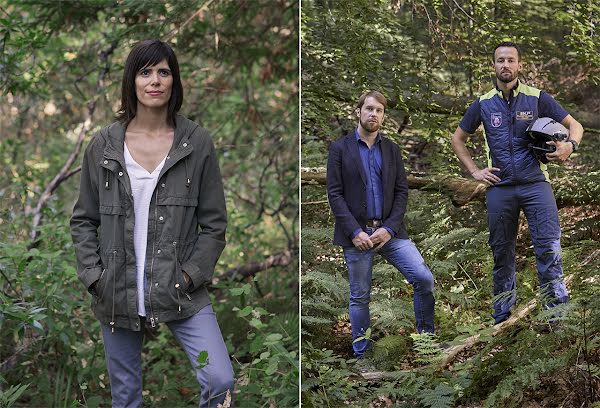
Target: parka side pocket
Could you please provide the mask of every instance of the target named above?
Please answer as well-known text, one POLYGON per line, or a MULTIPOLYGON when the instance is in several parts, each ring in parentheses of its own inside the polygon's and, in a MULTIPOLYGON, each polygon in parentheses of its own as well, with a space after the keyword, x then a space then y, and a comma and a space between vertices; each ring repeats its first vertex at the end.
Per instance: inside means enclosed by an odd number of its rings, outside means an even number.
POLYGON ((177 247, 178 243, 177 241, 173 241, 173 245, 175 261, 176 265, 176 271, 175 288, 177 292, 178 308, 179 312, 181 312, 181 301, 180 294, 186 297, 191 302, 191 296, 187 293, 187 289, 188 285, 185 280, 179 259, 178 251, 177 247))
POLYGON ((100 290, 101 286, 100 286, 103 281, 106 272, 106 268, 103 268, 101 273, 99 277, 90 287, 90 293, 96 298, 100 298, 100 296, 103 291, 101 293, 100 290))

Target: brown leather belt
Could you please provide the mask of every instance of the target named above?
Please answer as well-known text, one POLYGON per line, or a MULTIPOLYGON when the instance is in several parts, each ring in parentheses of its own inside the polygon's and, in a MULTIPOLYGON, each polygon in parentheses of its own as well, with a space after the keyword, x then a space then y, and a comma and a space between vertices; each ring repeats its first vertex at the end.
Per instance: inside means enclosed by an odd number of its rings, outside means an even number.
POLYGON ((382 220, 376 219, 370 219, 372 220, 367 220, 366 227, 371 228, 378 228, 382 226, 383 224, 382 220))

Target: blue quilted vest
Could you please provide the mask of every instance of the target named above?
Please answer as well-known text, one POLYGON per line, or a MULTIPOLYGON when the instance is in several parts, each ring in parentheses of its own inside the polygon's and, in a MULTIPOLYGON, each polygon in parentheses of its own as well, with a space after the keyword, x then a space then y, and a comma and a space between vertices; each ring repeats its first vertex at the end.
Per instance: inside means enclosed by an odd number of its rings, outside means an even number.
POLYGON ((499 176, 502 180, 494 185, 508 185, 523 184, 541 181, 549 181, 547 166, 535 158, 530 147, 531 139, 526 132, 528 126, 537 116, 538 104, 540 90, 526 85, 519 82, 517 87, 512 90, 513 96, 509 102, 503 98, 502 93, 496 88, 479 97, 482 121, 486 140, 485 146, 488 159, 488 166, 501 168, 499 176))

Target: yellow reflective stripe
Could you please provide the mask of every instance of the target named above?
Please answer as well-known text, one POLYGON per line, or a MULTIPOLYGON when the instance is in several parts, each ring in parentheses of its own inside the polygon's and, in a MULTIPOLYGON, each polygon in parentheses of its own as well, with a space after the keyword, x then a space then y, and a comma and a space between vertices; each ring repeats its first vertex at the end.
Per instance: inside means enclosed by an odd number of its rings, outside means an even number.
POLYGON ((492 163, 491 152, 487 141, 487 137, 485 131, 485 127, 481 127, 483 128, 484 144, 485 151, 487 158, 488 167, 492 167, 492 163))
POLYGON ((540 160, 539 165, 540 163, 540 168, 543 173, 545 178, 548 183, 552 183, 551 182, 547 168, 548 168, 547 164, 543 163, 540 160))
POLYGON ((519 92, 529 96, 534 96, 538 98, 539 98, 541 92, 539 89, 526 85, 519 81, 519 85, 515 91, 515 95, 513 96, 517 96, 519 92))
POLYGON ((497 95, 499 91, 498 90, 494 88, 483 95, 479 97, 480 102, 483 100, 491 99, 492 98, 496 95, 497 95))

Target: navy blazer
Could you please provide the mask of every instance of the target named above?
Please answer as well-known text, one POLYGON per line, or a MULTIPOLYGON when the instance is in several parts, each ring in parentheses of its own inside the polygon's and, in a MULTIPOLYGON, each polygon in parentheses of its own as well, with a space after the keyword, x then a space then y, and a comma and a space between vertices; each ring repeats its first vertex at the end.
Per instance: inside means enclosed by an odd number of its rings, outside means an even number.
MULTIPOLYGON (((354 132, 351 133, 333 142, 330 146, 327 167, 327 190, 329 203, 335 217, 334 244, 345 246, 353 246, 352 239, 353 232, 360 228, 364 231, 366 227, 367 217, 366 192, 366 178, 359 151, 358 144, 354 132)), ((383 198, 383 225, 396 232, 395 237, 404 239, 408 238, 403 218, 406 211, 408 191, 406 176, 399 146, 385 137, 381 137, 383 198)))

